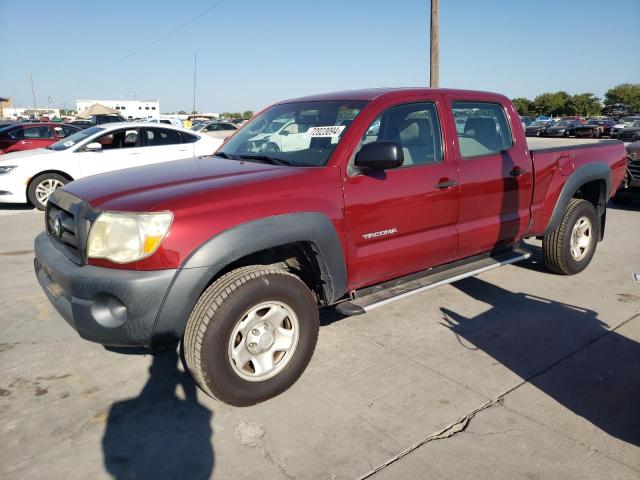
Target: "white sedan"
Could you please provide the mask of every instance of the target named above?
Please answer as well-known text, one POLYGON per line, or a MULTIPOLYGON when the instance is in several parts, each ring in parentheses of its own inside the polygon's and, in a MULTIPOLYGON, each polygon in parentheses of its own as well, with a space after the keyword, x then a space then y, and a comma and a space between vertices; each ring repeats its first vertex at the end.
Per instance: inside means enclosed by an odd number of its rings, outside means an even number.
POLYGON ((30 203, 42 210, 51 194, 56 189, 73 180, 96 174, 132 167, 186 158, 213 154, 222 143, 222 139, 213 138, 203 134, 177 127, 147 123, 112 123, 88 128, 76 133, 46 148, 10 153, 0 156, 0 203, 30 203))

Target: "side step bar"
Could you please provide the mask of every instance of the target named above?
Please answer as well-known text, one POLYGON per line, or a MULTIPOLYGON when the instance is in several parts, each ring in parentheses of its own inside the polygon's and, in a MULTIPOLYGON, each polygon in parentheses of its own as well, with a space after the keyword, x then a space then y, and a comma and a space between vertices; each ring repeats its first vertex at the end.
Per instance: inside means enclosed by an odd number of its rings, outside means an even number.
POLYGON ((407 277, 405 282, 392 284, 389 288, 383 285, 367 288, 360 291, 365 295, 359 296, 357 291, 354 299, 337 304, 334 308, 338 312, 346 316, 363 314, 382 306, 423 292, 443 285, 451 283, 506 265, 527 259, 531 256, 531 252, 518 245, 517 247, 498 253, 480 258, 476 257, 465 262, 456 262, 443 269, 432 269, 425 271, 423 275, 417 277, 416 274, 407 277))

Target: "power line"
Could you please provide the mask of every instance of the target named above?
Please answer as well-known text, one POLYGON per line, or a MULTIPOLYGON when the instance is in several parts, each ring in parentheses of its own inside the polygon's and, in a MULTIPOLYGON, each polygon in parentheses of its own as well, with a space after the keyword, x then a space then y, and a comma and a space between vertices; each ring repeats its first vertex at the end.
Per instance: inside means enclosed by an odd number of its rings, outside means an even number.
POLYGON ((146 45, 98 69, 93 71, 94 72, 100 71, 109 68, 130 58, 152 47, 183 29, 191 24, 225 2, 225 0, 219 0, 208 7, 197 15, 160 37, 146 45))

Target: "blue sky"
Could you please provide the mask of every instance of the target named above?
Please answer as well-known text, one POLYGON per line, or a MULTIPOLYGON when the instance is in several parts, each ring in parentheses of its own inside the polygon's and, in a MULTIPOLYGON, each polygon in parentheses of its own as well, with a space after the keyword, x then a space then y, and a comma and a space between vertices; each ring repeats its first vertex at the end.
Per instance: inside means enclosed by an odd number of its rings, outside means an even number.
MULTIPOLYGON (((18 105, 32 105, 29 74, 33 74, 39 106, 44 106, 50 96, 53 106, 74 106, 76 98, 131 99, 160 99, 162 112, 192 108, 193 55, 198 54, 198 79, 196 108, 201 111, 252 111, 280 99, 333 90, 383 86, 416 86, 428 84, 429 0, 352 0, 294 1, 226 0, 170 37, 158 40, 218 2, 211 0, 172 1, 166 0, 90 2, 84 0, 30 1, 0 0, 0 95, 15 95, 18 105), (134 53, 153 42, 153 47, 134 53)), ((618 0, 612 3, 595 0, 441 0, 441 86, 497 91, 514 98, 563 89, 571 93, 593 92, 601 98, 607 89, 621 82, 640 82, 640 0, 618 0)))

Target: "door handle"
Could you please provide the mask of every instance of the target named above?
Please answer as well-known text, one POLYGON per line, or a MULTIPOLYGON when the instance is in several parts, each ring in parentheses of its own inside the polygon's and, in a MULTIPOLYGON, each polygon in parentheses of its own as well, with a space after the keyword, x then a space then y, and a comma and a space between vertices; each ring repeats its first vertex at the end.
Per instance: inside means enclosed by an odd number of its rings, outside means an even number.
POLYGON ((24 144, 30 144, 33 142, 27 141, 22 141, 19 143, 24 144))
POLYGON ((134 152, 130 153, 130 155, 139 155, 142 153, 140 152, 134 152))
POLYGON ((515 167, 511 170, 510 175, 513 177, 517 177, 522 175, 526 173, 526 170, 519 166, 513 166, 515 167))
POLYGON ((445 179, 441 179, 438 183, 435 184, 435 188, 442 189, 446 189, 457 185, 457 182, 454 180, 445 179))

